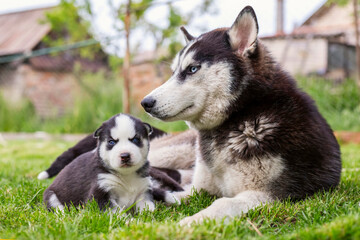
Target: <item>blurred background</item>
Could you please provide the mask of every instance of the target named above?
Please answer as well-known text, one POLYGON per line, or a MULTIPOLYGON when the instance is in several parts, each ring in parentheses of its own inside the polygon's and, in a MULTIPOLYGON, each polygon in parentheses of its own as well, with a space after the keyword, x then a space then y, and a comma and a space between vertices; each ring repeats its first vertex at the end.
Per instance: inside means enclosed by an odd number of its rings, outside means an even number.
POLYGON ((321 112, 335 130, 360 131, 359 53, 358 0, 256 0, 251 1, 231 0, 110 0, 106 1, 86 0, 38 0, 34 1, 20 0, 0 0, 0 132, 33 132, 42 131, 50 133, 79 133, 92 132, 102 122, 114 114, 121 112, 128 112, 166 131, 180 131, 188 128, 183 122, 163 123, 146 116, 140 105, 141 99, 153 89, 165 82, 171 74, 170 67, 173 56, 186 44, 178 28, 184 24, 192 35, 197 35, 214 28, 231 26, 241 9, 247 5, 253 6, 258 18, 260 30, 259 35, 261 40, 268 48, 276 60, 290 73, 295 76, 300 86, 314 98, 321 112))

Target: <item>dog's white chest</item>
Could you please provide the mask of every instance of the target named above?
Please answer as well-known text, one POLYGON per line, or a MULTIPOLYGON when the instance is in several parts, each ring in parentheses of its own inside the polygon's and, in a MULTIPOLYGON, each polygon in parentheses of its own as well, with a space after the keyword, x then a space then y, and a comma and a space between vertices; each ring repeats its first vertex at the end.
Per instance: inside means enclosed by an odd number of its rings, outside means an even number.
POLYGON ((119 177, 112 174, 98 174, 98 183, 99 187, 106 191, 110 193, 110 199, 111 203, 117 207, 125 209, 129 207, 138 201, 142 200, 143 195, 148 189, 151 183, 149 178, 142 178, 134 174, 127 176, 123 176, 119 177))
POLYGON ((211 165, 207 165, 211 174, 215 185, 218 186, 218 191, 222 197, 233 197, 242 192, 248 190, 263 190, 270 182, 279 177, 284 168, 283 162, 280 156, 272 157, 274 156, 268 156, 260 158, 249 159, 245 161, 239 159, 234 163, 233 155, 230 150, 225 148, 218 151, 213 151, 212 157, 213 161, 211 165))

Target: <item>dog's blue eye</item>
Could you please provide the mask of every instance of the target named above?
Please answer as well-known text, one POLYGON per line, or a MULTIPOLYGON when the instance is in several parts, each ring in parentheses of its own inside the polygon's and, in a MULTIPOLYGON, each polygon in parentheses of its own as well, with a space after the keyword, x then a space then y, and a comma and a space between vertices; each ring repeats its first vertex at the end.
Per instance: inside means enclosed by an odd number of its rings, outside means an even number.
POLYGON ((201 67, 195 66, 189 66, 188 69, 188 73, 192 74, 196 73, 199 69, 201 67))
POLYGON ((137 145, 140 144, 140 139, 137 137, 133 137, 135 138, 130 139, 131 142, 137 145))
POLYGON ((191 67, 190 70, 193 74, 194 73, 199 69, 196 67, 191 67))
POLYGON ((108 143, 108 145, 113 146, 117 143, 113 140, 109 140, 108 143))

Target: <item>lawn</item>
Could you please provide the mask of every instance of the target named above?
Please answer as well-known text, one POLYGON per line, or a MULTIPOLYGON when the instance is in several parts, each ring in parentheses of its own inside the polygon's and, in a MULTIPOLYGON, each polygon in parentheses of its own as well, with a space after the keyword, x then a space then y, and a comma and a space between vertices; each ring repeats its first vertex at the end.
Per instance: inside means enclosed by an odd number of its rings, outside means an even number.
POLYGON ((289 201, 277 202, 259 207, 245 215, 226 222, 208 221, 201 225, 190 227, 180 227, 177 222, 184 217, 195 213, 211 204, 214 198, 204 193, 200 193, 193 196, 184 205, 167 207, 159 203, 154 213, 147 212, 134 216, 133 222, 125 217, 107 212, 103 213, 98 210, 96 204, 91 204, 80 210, 73 210, 63 213, 53 213, 46 210, 42 201, 42 194, 46 187, 50 184, 52 180, 40 181, 36 179, 38 173, 48 167, 56 156, 74 143, 59 141, 9 141, 6 146, 0 145, 0 238, 25 239, 241 239, 257 238, 264 239, 360 239, 360 145, 342 145, 343 172, 340 186, 331 192, 319 193, 303 201, 293 203, 289 201))

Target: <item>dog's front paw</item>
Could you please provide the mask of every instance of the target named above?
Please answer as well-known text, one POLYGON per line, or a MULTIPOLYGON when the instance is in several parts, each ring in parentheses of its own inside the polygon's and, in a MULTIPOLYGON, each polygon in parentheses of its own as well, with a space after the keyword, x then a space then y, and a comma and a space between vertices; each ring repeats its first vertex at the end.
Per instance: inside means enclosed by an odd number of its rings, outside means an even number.
POLYGON ((204 220, 204 216, 202 214, 198 213, 192 216, 187 217, 181 220, 179 223, 180 226, 191 226, 193 224, 201 224, 204 220))

